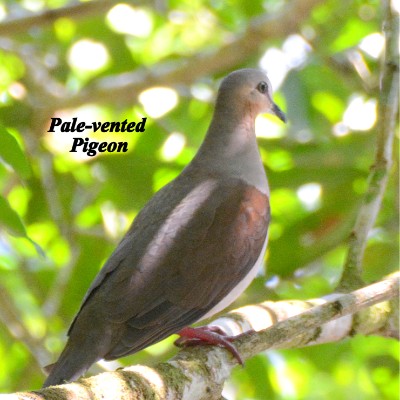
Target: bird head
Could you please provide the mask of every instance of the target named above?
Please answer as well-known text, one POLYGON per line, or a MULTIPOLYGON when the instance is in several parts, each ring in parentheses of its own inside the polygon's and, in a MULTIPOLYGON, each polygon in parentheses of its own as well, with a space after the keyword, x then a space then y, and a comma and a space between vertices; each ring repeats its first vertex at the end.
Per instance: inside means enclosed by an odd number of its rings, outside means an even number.
POLYGON ((255 69, 243 69, 232 72, 221 83, 217 99, 217 106, 226 107, 227 104, 232 104, 236 113, 250 114, 253 118, 262 113, 270 113, 275 115, 284 122, 286 122, 286 117, 284 113, 274 102, 272 98, 272 86, 267 76, 263 71, 255 69))

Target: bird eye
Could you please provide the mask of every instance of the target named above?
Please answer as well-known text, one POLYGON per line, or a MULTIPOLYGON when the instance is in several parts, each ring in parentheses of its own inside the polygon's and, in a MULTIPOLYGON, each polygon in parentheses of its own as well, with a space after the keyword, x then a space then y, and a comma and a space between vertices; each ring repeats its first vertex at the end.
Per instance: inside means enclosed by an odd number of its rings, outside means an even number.
POLYGON ((266 82, 262 81, 258 84, 257 89, 258 89, 260 93, 266 93, 268 88, 268 86, 266 82))

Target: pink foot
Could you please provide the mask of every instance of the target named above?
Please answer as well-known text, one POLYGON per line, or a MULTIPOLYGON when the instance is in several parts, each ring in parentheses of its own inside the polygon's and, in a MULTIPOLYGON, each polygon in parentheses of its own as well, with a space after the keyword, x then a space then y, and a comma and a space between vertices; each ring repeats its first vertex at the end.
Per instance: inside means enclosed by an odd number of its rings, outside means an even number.
POLYGON ((189 346, 201 344, 212 345, 218 345, 226 349, 236 358, 240 365, 244 365, 243 360, 236 348, 231 342, 237 336, 228 336, 223 330, 216 326, 204 326, 195 328, 189 327, 184 328, 177 333, 180 337, 173 343, 179 347, 184 346, 189 346))

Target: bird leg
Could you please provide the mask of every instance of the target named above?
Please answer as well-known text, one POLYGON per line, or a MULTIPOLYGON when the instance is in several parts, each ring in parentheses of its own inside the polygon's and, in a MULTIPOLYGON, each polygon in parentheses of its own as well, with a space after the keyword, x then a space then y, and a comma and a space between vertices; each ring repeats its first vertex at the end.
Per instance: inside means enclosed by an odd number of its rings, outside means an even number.
POLYGON ((244 366, 244 362, 241 356, 235 346, 231 342, 238 336, 228 336, 222 329, 217 326, 203 326, 194 328, 190 327, 186 327, 176 333, 180 336, 174 343, 175 345, 180 347, 187 346, 191 346, 200 344, 211 345, 218 345, 228 350, 236 359, 240 365, 244 366))

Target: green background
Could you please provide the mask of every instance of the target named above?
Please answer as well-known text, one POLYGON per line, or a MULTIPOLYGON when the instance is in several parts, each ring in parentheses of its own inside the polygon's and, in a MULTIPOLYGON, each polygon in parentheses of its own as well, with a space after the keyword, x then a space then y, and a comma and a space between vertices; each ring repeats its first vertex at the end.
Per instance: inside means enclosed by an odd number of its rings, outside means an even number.
MULTIPOLYGON (((0 392, 39 388, 44 378, 41 367, 54 361, 65 343, 65 333, 90 283, 137 213, 154 192, 179 173, 194 155, 203 138, 212 114, 213 100, 220 78, 237 68, 258 66, 267 49, 276 49, 271 54, 289 56, 302 46, 289 50, 290 37, 282 20, 269 37, 253 36, 248 50, 239 39, 261 18, 276 17, 298 1, 173 0, 152 2, 125 2, 135 10, 143 12, 150 27, 146 33, 138 35, 118 32, 107 14, 112 5, 80 15, 67 13, 54 21, 44 19, 29 27, 22 22, 0 34, 0 363, 0 392), (137 121, 147 115, 146 132, 140 133, 95 136, 95 140, 129 140, 129 152, 74 159, 69 152, 68 133, 47 133, 51 115, 74 116, 86 112, 96 121, 137 121), (175 107, 159 118, 149 116, 137 96, 142 90, 161 85, 175 90, 178 101, 175 107), (91 40, 106 50, 109 59, 101 68, 90 70, 79 68, 70 59, 72 45, 82 40, 91 40), (133 71, 151 72, 152 79, 140 80, 140 91, 117 93, 115 79, 133 71), (173 131, 182 133, 185 141, 183 149, 171 159, 165 158, 165 143, 173 131), (154 83, 169 68, 181 71, 176 78, 154 83), (210 57, 210 63, 195 69, 198 56, 210 57), (230 59, 221 50, 232 42, 234 58, 230 59), (107 80, 111 94, 103 89, 97 95, 95 90, 107 80), (62 139, 68 141, 61 149, 53 148, 62 139)), ((339 280, 347 248, 346 244, 367 184, 367 178, 374 156, 377 127, 375 123, 365 130, 343 126, 345 112, 356 97, 368 100, 378 99, 381 56, 373 57, 359 46, 365 37, 382 31, 382 9, 379 0, 317 1, 307 18, 294 10, 290 17, 300 19, 298 30, 292 33, 308 44, 305 58, 290 67, 273 98, 288 115, 289 123, 284 127, 272 117, 268 121, 277 128, 278 134, 259 138, 260 149, 271 187, 272 224, 264 271, 232 307, 266 300, 305 299, 321 296, 333 291, 339 280), (307 203, 298 194, 310 184, 320 189, 316 204, 307 203), (337 134, 339 128, 345 129, 345 134, 337 134)), ((225 389, 227 399, 396 399, 398 395, 398 344, 394 340, 377 337, 355 337, 344 342, 261 354, 246 362, 246 368, 236 368, 225 389)), ((398 163, 394 164, 378 221, 370 236, 364 259, 364 276, 366 283, 376 280, 398 268, 398 163)), ((0 5, 0 29, 7 16, 30 15, 69 4, 62 0, 2 1, 0 5)), ((128 358, 120 360, 120 364, 141 363, 151 364, 171 357, 176 351, 171 338, 128 358)))

